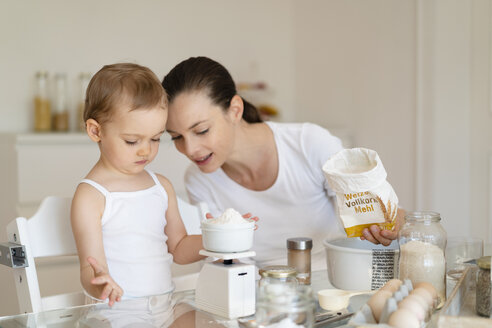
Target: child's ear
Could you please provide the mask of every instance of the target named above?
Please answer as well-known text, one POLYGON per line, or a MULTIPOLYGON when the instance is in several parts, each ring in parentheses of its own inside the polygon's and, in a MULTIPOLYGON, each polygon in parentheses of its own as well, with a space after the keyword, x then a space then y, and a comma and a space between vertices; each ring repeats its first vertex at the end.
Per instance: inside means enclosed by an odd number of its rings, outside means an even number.
POLYGON ((88 119, 86 122, 86 131, 88 135, 94 142, 98 143, 100 140, 101 127, 99 123, 96 120, 92 119, 88 119))
POLYGON ((242 98, 238 95, 236 95, 232 97, 228 111, 228 115, 231 120, 236 123, 241 121, 244 108, 244 104, 242 98))

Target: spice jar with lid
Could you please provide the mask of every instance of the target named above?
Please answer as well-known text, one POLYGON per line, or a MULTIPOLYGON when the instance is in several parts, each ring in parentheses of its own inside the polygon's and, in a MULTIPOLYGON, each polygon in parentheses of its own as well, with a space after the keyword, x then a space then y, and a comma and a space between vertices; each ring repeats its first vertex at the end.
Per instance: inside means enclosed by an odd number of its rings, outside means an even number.
POLYGON ((436 289, 438 293, 437 308, 441 308, 445 301, 446 297, 446 270, 445 251, 447 239, 446 232, 440 223, 441 218, 439 213, 428 211, 423 211, 419 212, 410 212, 405 217, 405 223, 400 230, 398 235, 399 247, 399 280, 410 279, 414 285, 420 282, 427 282, 433 285, 436 289))
POLYGON ((51 103, 49 99, 48 90, 48 73, 45 71, 40 71, 36 73, 36 92, 34 100, 34 130, 37 132, 47 132, 51 130, 51 103))
POLYGON ((491 256, 483 256, 477 260, 477 264, 479 268, 477 276, 476 285, 476 311, 478 315, 489 317, 491 314, 491 256))
POLYGON ((311 251, 313 244, 311 238, 300 237, 298 238, 291 238, 287 239, 288 259, 288 266, 295 268, 297 272, 297 279, 300 284, 311 284, 311 251))

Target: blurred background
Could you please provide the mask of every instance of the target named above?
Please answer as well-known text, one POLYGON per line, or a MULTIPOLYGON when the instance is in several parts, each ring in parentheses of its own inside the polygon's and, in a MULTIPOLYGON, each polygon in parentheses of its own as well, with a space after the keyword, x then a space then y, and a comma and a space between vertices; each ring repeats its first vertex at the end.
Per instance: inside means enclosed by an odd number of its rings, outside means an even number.
MULTIPOLYGON (((30 215, 43 196, 54 193, 48 185, 50 180, 57 180, 62 194, 69 195, 86 172, 77 171, 73 180, 48 174, 40 159, 49 157, 48 166, 60 172, 73 172, 71 163, 63 160, 87 160, 86 170, 96 158, 97 150, 77 128, 77 109, 82 97, 81 74, 93 74, 104 65, 117 62, 133 62, 151 68, 160 79, 179 62, 192 56, 208 56, 220 62, 230 71, 245 97, 265 108, 270 119, 283 122, 312 122, 323 126, 342 139, 346 147, 366 147, 378 151, 388 173, 388 178, 400 199, 400 206, 408 210, 433 210, 441 213, 443 225, 450 235, 474 236, 489 242, 491 237, 492 159, 491 41, 492 5, 490 0, 268 0, 233 1, 227 0, 192 1, 111 0, 101 1, 26 0, 14 1, 0 0, 0 116, 0 144, 2 151, 0 202, 0 241, 6 241, 5 225, 17 215, 30 215), (64 102, 68 119, 68 132, 34 133, 34 98, 36 94, 36 73, 46 71, 49 98, 55 111, 57 77, 64 76, 64 102), (37 176, 46 176, 48 182, 35 182, 37 176), (27 157, 19 156, 19 149, 30 151, 27 157)), ((0 292, 0 315, 11 313, 5 294, 0 292)), ((169 158, 156 164, 154 170, 165 173, 173 165, 169 158)), ((179 156, 168 141, 160 151, 179 156)), ((182 183, 178 174, 171 179, 178 187, 182 183)), ((0 290, 7 291, 6 278, 2 278, 0 290)))

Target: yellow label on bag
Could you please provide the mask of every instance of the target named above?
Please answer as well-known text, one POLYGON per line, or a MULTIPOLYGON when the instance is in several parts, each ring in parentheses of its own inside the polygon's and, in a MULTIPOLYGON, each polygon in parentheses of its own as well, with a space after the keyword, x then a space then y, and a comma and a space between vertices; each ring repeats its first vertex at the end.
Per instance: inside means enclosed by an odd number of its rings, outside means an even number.
POLYGON ((395 220, 391 221, 393 222, 364 224, 345 228, 345 231, 347 235, 347 237, 351 238, 354 237, 359 237, 364 236, 362 232, 365 228, 369 228, 370 226, 375 225, 379 226, 381 230, 393 230, 395 225, 395 220))

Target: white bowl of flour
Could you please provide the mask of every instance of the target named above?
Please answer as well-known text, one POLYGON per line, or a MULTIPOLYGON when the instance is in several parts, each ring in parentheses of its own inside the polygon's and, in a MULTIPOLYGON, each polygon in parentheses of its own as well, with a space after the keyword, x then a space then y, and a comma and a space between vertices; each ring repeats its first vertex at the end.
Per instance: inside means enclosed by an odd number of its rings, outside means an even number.
POLYGON ((202 221, 201 225, 203 245, 206 250, 214 252, 226 253, 247 251, 252 248, 253 242, 254 230, 256 221, 245 219, 239 213, 230 207, 219 217, 202 221))

